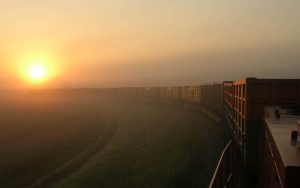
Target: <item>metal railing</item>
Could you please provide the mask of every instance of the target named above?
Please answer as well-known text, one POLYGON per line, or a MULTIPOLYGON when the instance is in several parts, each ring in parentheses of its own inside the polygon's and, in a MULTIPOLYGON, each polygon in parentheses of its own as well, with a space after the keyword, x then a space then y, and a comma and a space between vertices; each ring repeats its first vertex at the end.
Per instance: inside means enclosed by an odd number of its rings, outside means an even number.
POLYGON ((224 149, 222 153, 218 163, 215 171, 213 177, 209 186, 209 188, 234 187, 235 182, 234 177, 235 176, 234 171, 234 167, 233 165, 235 157, 235 146, 233 141, 231 140, 230 140, 224 149))

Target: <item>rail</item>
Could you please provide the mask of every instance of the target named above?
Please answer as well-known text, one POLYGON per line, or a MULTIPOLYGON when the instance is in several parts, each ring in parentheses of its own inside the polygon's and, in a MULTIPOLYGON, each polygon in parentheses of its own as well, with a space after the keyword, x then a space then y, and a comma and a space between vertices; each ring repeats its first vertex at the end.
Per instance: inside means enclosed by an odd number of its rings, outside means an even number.
POLYGON ((218 163, 212 179, 210 183, 209 188, 232 187, 233 187, 234 183, 234 177, 233 179, 234 173, 233 167, 234 157, 234 142, 231 140, 230 140, 224 149, 222 153, 218 163))

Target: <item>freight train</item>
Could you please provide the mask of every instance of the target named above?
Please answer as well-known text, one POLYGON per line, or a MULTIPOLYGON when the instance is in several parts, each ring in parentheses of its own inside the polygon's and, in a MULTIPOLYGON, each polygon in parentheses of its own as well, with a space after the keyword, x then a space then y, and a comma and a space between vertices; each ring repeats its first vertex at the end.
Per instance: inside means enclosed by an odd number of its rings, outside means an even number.
MULTIPOLYGON (((297 129, 296 124, 283 126, 278 130, 278 122, 281 125, 299 121, 299 138, 300 134, 300 79, 267 79, 247 78, 242 80, 217 82, 210 84, 202 84, 191 86, 157 87, 133 87, 92 89, 91 92, 97 94, 106 94, 148 101, 187 107, 201 110, 214 119, 217 120, 225 134, 228 142, 221 156, 210 184, 210 188, 225 187, 260 187, 267 188, 271 187, 290 188, 300 188, 300 182, 300 142, 291 148, 291 142, 288 130, 297 129), (290 119, 290 114, 286 115, 287 119, 277 120, 278 111, 282 111, 287 114, 287 110, 277 110, 279 109, 296 109, 292 112, 298 111, 298 115, 290 119), (271 109, 276 109, 277 111, 271 113, 270 110, 266 113, 266 108, 271 109)), ((69 92, 81 93, 81 89, 75 89, 69 92)), ((43 91, 30 91, 34 93, 43 91)))
MULTIPOLYGON (((262 163, 266 160, 263 153, 266 153, 264 146, 265 133, 263 120, 264 118, 264 108, 267 106, 300 106, 300 79, 267 79, 247 78, 242 80, 217 82, 210 84, 201 84, 193 86, 159 87, 138 87, 116 88, 110 90, 116 95, 133 97, 166 102, 170 104, 182 104, 194 107, 201 107, 219 117, 230 139, 223 152, 216 170, 211 182, 210 187, 270 187, 276 183, 268 181, 266 184, 265 179, 271 179, 268 177, 273 175, 264 173, 268 167, 262 163)), ((282 182, 279 187, 300 187, 300 183, 291 185, 287 182, 282 182)), ((279 181, 282 176, 278 170, 274 174, 274 181, 279 181)), ((300 171, 295 171, 293 177, 300 178, 300 171)), ((300 167, 300 152, 299 155, 299 164, 300 167)))
POLYGON ((162 87, 136 87, 114 88, 112 92, 116 95, 124 96, 139 97, 147 98, 155 100, 167 101, 171 101, 175 103, 188 104, 195 107, 202 106, 221 116, 223 113, 223 83, 216 82, 212 84, 206 84, 191 86, 162 87))

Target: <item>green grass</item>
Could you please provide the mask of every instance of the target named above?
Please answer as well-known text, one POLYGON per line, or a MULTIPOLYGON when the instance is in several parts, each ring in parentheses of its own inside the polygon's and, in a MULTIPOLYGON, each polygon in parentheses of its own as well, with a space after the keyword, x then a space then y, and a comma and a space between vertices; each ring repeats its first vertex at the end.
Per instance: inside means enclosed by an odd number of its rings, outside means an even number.
POLYGON ((0 104, 9 107, 2 111, 0 143, 2 151, 0 155, 0 187, 57 187, 61 188, 92 187, 207 187, 218 159, 223 144, 219 126, 197 111, 190 111, 177 107, 173 107, 120 98, 113 98, 88 94, 74 95, 67 95, 54 94, 50 95, 19 96, 11 99, 0 100, 0 104), (116 127, 115 132, 105 139, 106 131, 111 125, 116 127))
POLYGON ((188 112, 182 109, 179 109, 154 105, 138 105, 126 112, 121 111, 120 115, 122 120, 119 124, 120 129, 119 135, 122 139, 115 142, 108 146, 108 151, 94 160, 93 164, 90 168, 80 171, 59 184, 57 187, 64 188, 75 187, 207 187, 211 177, 220 152, 221 144, 220 133, 215 130, 216 125, 198 112, 188 112))

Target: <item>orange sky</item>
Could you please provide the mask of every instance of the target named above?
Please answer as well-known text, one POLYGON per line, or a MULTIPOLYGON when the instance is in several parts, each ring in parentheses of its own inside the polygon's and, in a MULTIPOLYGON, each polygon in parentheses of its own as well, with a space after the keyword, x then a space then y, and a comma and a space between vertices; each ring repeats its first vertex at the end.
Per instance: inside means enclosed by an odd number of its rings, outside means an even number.
POLYGON ((27 87, 29 85, 20 77, 19 68, 27 59, 42 58, 47 59, 56 70, 56 74, 42 86, 47 87, 100 87, 192 84, 213 81, 236 79, 248 76, 271 77, 297 77, 300 72, 300 26, 299 22, 300 14, 300 1, 276 1, 272 0, 260 1, 230 1, 168 0, 164 1, 158 0, 147 1, 143 0, 85 0, 64 0, 41 1, 35 0, 0 0, 0 39, 1 43, 0 52, 1 88, 27 87))

